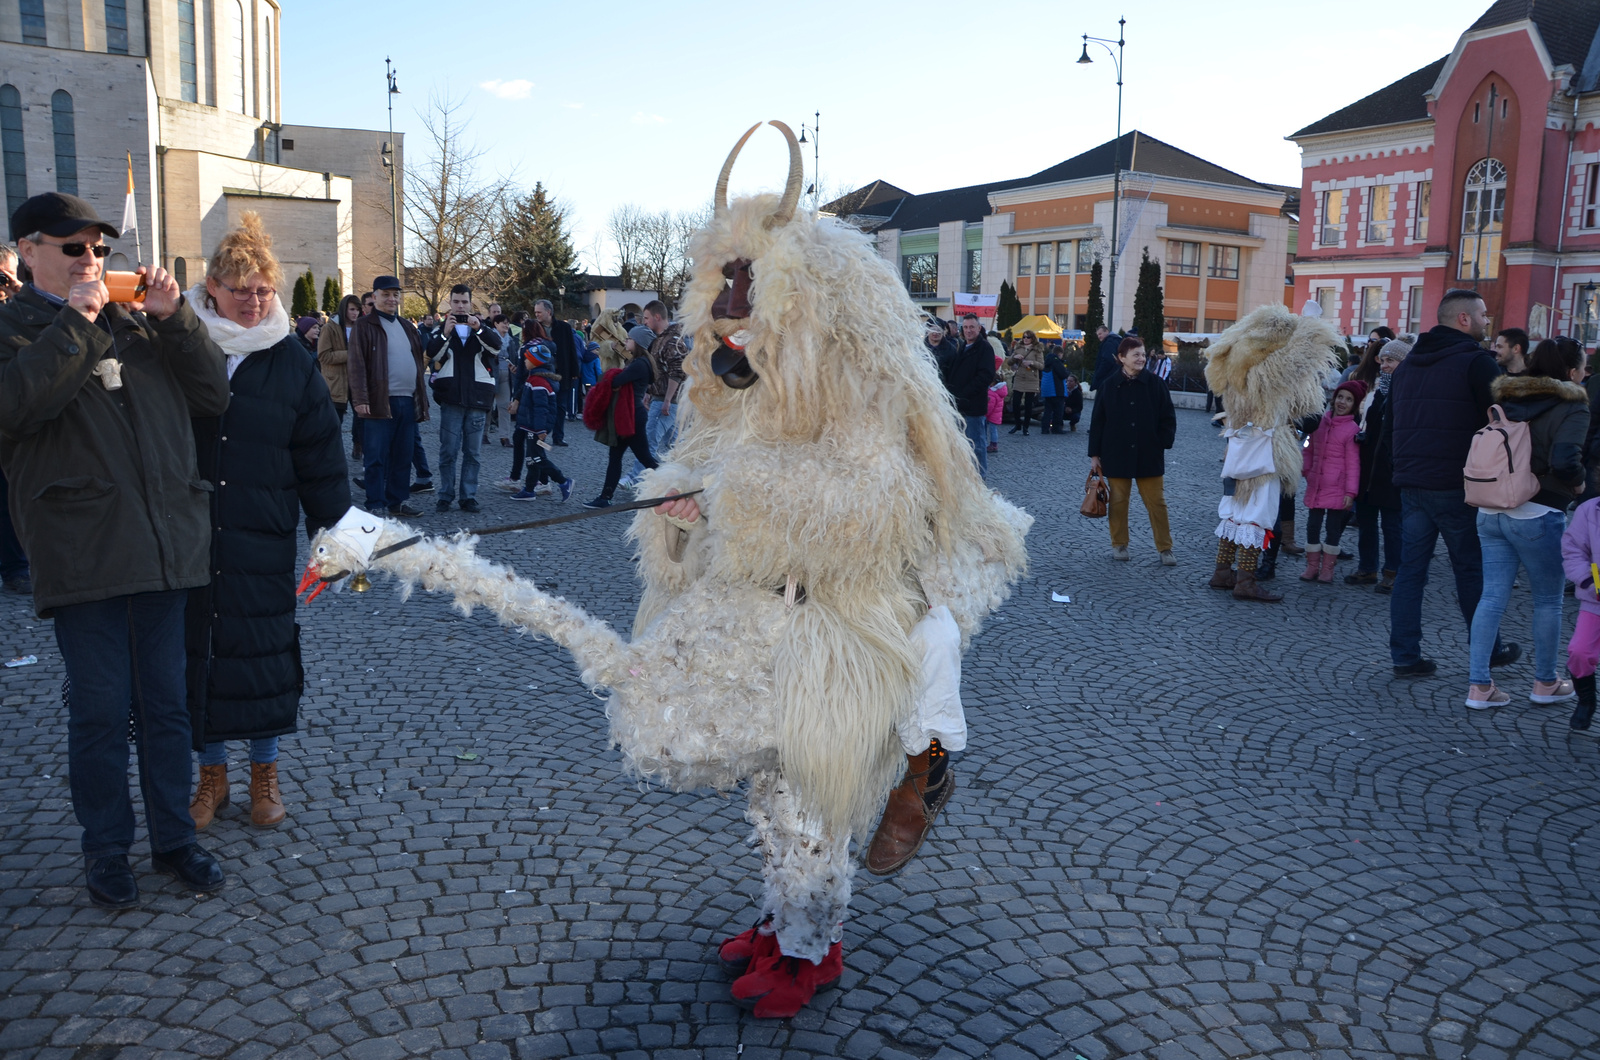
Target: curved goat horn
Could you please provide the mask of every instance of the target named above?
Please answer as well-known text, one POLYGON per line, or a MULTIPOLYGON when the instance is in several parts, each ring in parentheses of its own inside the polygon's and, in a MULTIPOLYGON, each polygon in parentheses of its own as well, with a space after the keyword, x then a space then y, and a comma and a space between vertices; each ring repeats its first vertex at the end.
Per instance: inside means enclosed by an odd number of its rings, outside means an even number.
POLYGON ((767 227, 776 227, 788 223, 794 216, 803 184, 803 161, 797 140, 790 127, 781 121, 773 120, 767 123, 781 131, 789 144, 790 166, 787 182, 783 196, 777 208, 767 221, 767 227))
POLYGON ((760 126, 759 121, 749 129, 735 144, 723 165, 716 184, 714 196, 714 210, 719 213, 727 211, 727 191, 733 165, 743 146, 760 126))

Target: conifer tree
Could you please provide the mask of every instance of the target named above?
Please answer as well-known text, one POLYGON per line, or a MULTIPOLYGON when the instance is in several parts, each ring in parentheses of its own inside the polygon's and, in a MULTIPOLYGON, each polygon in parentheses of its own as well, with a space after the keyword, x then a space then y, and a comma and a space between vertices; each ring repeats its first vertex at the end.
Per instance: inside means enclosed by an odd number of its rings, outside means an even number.
POLYGON ((1145 246, 1139 268, 1139 276, 1134 301, 1134 313, 1133 324, 1144 341, 1147 350, 1153 352, 1159 348, 1165 328, 1164 305, 1159 264, 1151 259, 1145 246))
POLYGON ((1009 281, 1002 281, 996 308, 995 328, 1004 333, 1023 318, 1023 313, 1019 298, 1009 281))

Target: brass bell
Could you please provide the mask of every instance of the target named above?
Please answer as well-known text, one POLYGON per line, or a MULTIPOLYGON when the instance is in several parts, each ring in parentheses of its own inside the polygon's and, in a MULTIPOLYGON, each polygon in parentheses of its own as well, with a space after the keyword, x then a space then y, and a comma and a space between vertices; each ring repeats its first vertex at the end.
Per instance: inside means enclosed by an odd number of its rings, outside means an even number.
POLYGON ((352 578, 350 587, 352 591, 359 593, 367 592, 371 587, 371 583, 365 572, 358 572, 352 578))

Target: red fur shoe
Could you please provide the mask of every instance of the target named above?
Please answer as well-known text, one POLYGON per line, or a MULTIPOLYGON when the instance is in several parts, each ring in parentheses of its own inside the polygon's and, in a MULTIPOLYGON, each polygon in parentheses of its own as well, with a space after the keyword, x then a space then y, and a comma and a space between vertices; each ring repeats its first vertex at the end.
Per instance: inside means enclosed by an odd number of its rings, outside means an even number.
POLYGON ((768 919, 763 919, 750 929, 726 940, 718 948, 718 959, 724 971, 730 975, 737 977, 744 974, 753 961, 777 953, 776 934, 764 934, 759 930, 768 923, 768 919))
POLYGON ((774 947, 770 955, 751 962, 750 970, 733 983, 731 990, 735 1002, 752 1010, 756 1018, 792 1018, 819 992, 838 985, 842 974, 842 943, 834 943, 827 952, 821 964, 814 964, 809 960, 784 956, 774 947))

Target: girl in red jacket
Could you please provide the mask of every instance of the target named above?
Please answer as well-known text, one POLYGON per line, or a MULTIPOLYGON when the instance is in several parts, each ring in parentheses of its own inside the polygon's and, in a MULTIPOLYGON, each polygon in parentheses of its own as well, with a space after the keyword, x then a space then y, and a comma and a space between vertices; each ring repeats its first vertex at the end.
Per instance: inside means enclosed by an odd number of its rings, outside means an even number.
POLYGON ((1311 436, 1304 455, 1303 472, 1306 484, 1305 503, 1308 509, 1306 554, 1307 566, 1300 580, 1332 583, 1339 550, 1339 540, 1351 514, 1351 509, 1360 485, 1360 464, 1356 436, 1359 426, 1354 413, 1366 393, 1366 385, 1356 379, 1340 384, 1334 394, 1332 406, 1311 436))

